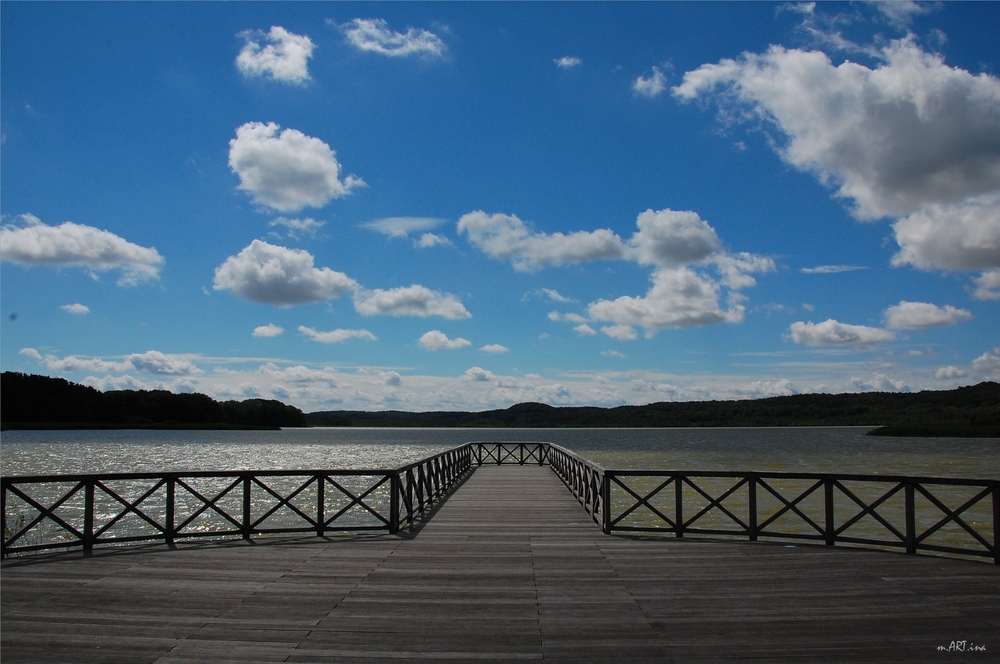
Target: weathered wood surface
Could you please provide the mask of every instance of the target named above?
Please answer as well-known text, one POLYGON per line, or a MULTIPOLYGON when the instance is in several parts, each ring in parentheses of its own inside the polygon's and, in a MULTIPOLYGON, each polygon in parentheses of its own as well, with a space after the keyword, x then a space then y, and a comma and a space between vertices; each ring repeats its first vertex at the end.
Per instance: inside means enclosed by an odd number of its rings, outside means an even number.
POLYGON ((694 540, 638 540, 604 536, 547 467, 480 467, 431 517, 401 536, 298 538, 100 550, 91 555, 64 553, 4 561, 2 569, 0 656, 4 662, 177 662, 460 661, 517 660, 695 662, 754 660, 854 662, 1000 662, 1000 568, 982 563, 850 549, 694 540), (937 652, 954 641, 965 641, 966 653, 937 652))

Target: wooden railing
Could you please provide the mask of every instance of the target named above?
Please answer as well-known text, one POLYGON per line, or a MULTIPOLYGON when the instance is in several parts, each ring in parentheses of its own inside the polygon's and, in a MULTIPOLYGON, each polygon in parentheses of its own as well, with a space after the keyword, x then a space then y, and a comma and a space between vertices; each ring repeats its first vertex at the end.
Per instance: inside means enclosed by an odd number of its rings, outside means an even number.
POLYGON ((867 475, 609 470, 556 444, 530 442, 471 442, 396 469, 150 473, 2 478, 3 555, 47 549, 81 547, 86 551, 100 545, 206 537, 250 537, 267 534, 379 530, 395 533, 448 494, 474 466, 489 464, 549 465, 604 533, 725 537, 753 540, 816 541, 830 546, 849 545, 971 557, 1000 563, 1000 481, 867 475))

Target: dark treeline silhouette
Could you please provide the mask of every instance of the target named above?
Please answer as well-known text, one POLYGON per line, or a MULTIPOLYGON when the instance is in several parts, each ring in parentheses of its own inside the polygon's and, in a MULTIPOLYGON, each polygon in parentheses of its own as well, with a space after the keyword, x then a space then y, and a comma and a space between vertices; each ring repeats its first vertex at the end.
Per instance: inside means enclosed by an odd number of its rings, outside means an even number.
POLYGON ((274 400, 254 399, 218 402, 203 394, 176 394, 162 390, 145 391, 127 390, 103 392, 59 378, 8 372, 0 374, 0 420, 4 429, 23 428, 269 428, 307 426, 305 415, 299 409, 274 400))
POLYGON ((326 411, 307 414, 307 421, 314 426, 472 427, 495 428, 582 427, 736 427, 801 426, 877 426, 874 435, 916 435, 1000 437, 1000 383, 985 382, 977 385, 946 391, 928 391, 908 393, 808 394, 737 401, 668 402, 610 408, 588 407, 554 407, 539 403, 522 403, 506 409, 480 412, 402 412, 326 411))

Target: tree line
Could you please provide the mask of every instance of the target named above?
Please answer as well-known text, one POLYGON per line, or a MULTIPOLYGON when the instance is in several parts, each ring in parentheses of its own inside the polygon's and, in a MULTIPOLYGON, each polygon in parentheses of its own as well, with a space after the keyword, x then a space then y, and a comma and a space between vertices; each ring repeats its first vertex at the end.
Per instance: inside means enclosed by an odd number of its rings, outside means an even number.
POLYGON ((0 425, 3 429, 26 428, 267 428, 308 426, 302 410, 275 400, 256 399, 217 401, 204 394, 177 394, 162 390, 123 390, 104 392, 59 378, 4 371, 0 377, 0 425))
POLYGON ((737 401, 663 402, 643 406, 595 407, 555 407, 539 403, 521 403, 506 409, 474 412, 329 411, 310 413, 306 420, 313 426, 546 428, 721 427, 818 426, 874 426, 874 435, 914 435, 1000 437, 1000 383, 984 382, 977 385, 945 391, 926 391, 910 393, 806 394, 737 401))

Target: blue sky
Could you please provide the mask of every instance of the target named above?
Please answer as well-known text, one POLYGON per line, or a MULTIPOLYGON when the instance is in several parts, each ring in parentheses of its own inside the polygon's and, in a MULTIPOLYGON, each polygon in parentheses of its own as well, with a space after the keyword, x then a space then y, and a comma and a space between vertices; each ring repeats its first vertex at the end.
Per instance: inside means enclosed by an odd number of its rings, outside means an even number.
POLYGON ((998 3, 779 4, 767 3, 3 3, 1 7, 0 358, 2 369, 59 376, 105 389, 148 388, 203 392, 217 398, 273 397, 305 409, 483 410, 525 402, 608 406, 678 400, 751 398, 795 393, 943 389, 1000 378, 1000 85, 995 37, 1000 21, 998 3))

